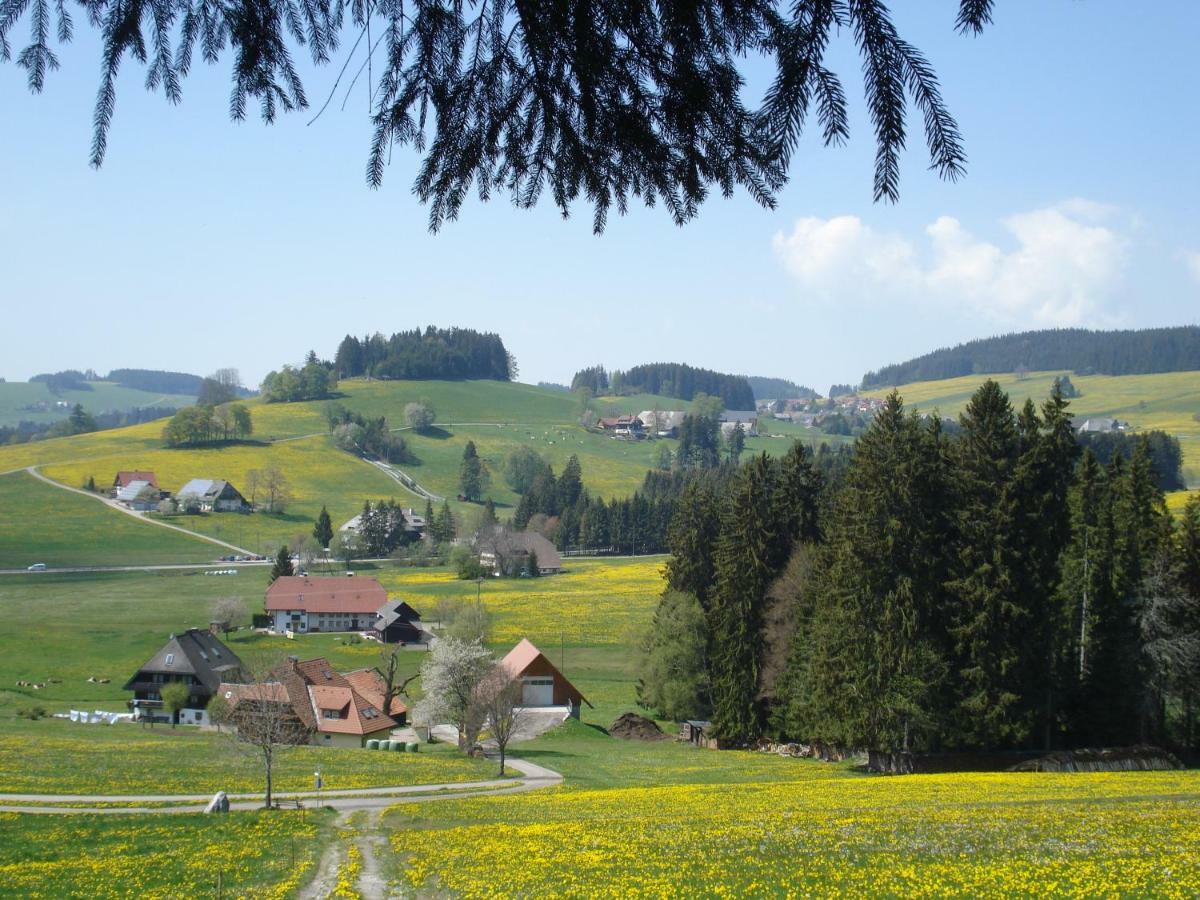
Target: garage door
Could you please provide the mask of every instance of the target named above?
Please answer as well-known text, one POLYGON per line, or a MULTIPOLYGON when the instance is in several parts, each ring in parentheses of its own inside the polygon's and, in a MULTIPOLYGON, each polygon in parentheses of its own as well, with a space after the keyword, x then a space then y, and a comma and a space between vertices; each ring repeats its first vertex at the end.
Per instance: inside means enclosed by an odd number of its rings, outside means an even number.
POLYGON ((524 706, 535 707, 553 705, 553 678, 525 678, 523 682, 522 701, 524 706))

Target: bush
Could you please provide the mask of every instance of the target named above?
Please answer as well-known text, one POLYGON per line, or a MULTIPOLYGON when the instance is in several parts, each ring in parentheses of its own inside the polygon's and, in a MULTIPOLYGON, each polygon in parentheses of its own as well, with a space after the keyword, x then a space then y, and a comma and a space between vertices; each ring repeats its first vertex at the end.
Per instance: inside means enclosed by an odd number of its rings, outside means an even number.
POLYGON ((477 556, 467 547, 455 547, 451 554, 451 564, 457 571, 459 580, 472 580, 482 577, 484 573, 477 556))
POLYGON ((41 706, 32 706, 34 707, 23 708, 18 710, 18 716, 25 719, 34 720, 45 718, 48 714, 46 709, 41 706))

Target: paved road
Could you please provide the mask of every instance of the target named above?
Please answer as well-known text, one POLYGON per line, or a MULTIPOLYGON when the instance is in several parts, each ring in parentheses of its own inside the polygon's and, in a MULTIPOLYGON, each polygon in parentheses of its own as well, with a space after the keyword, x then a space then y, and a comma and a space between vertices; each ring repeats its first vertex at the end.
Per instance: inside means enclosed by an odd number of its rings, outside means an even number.
MULTIPOLYGON (((335 790, 275 793, 276 800, 300 800, 341 810, 371 809, 399 804, 428 802, 526 792, 554 786, 564 781, 562 774, 530 762, 509 757, 505 764, 522 774, 519 779, 498 779, 483 781, 335 790)), ((0 812, 17 812, 35 814, 172 814, 202 812, 211 795, 122 795, 0 794, 0 812), (85 804, 90 803, 123 803, 129 805, 120 807, 54 806, 28 806, 29 803, 85 804), (149 807, 136 805, 147 803, 170 803, 178 805, 149 807)), ((248 810, 262 807, 262 794, 230 794, 231 809, 248 810)))

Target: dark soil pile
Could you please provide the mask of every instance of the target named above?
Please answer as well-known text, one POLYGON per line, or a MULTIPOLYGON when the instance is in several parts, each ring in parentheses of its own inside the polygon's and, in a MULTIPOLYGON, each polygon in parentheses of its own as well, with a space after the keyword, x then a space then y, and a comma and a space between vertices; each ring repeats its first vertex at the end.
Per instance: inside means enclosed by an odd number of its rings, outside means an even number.
POLYGON ((609 730, 609 734, 614 737, 629 740, 654 741, 666 739, 668 735, 664 734, 655 721, 635 713, 630 712, 622 715, 613 723, 609 730))

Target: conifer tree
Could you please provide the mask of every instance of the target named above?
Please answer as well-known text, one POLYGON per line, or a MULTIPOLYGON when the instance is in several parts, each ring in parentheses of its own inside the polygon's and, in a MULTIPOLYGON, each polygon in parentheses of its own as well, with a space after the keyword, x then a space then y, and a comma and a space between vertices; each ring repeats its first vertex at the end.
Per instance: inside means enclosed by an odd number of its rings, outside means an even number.
POLYGON ((781 558, 779 536, 771 529, 774 521, 772 502, 775 495, 777 474, 771 461, 764 453, 747 464, 731 484, 715 550, 716 583, 707 613, 711 640, 710 661, 714 733, 720 738, 740 743, 756 738, 762 726, 757 701, 763 603, 771 581, 786 557, 781 558))
POLYGON ((927 748, 936 744, 942 731, 946 693, 945 577, 948 563, 945 458, 937 419, 924 428, 914 416, 905 414, 899 395, 893 392, 859 441, 836 503, 829 536, 815 567, 819 574, 797 633, 792 665, 796 669, 787 698, 784 720, 793 733, 888 751, 927 748))
POLYGON ((777 503, 782 529, 792 539, 807 543, 818 543, 821 539, 820 512, 821 497, 824 486, 824 477, 813 465, 810 455, 802 443, 796 440, 781 461, 779 485, 780 494, 777 503))
POLYGON ((437 515, 435 541, 439 543, 449 543, 455 539, 457 530, 453 514, 449 506, 448 501, 444 500, 442 506, 437 515))
POLYGON ((693 480, 684 487, 667 533, 667 545, 671 555, 666 564, 666 580, 670 590, 691 594, 707 609, 709 596, 715 581, 714 555, 713 550, 720 532, 720 513, 713 490, 706 481, 693 480))
POLYGON ((560 515, 568 509, 574 506, 583 490, 581 465, 577 455, 571 454, 556 485, 556 509, 552 514, 560 515))
POLYGON ((314 527, 313 532, 314 537, 322 549, 326 549, 329 547, 333 537, 333 531, 331 519, 326 506, 323 505, 314 527))
POLYGON ((481 498, 487 487, 487 474, 482 462, 478 456, 476 447, 473 441, 468 440, 464 450, 460 471, 460 492, 466 500, 474 502, 481 498))
POLYGON ((1009 399, 995 381, 989 379, 976 391, 960 418, 962 433, 955 445, 956 514, 954 575, 950 587, 954 596, 953 633, 956 645, 956 665, 960 686, 956 717, 959 736, 968 746, 994 747, 1022 745, 1031 725, 1021 714, 1020 642, 1033 622, 1019 572, 1028 562, 1021 556, 1019 488, 1014 481, 1020 442, 1009 399))
POLYGON ((280 577, 291 576, 295 574, 290 552, 286 544, 280 547, 277 554, 269 576, 269 583, 272 583, 280 577))

